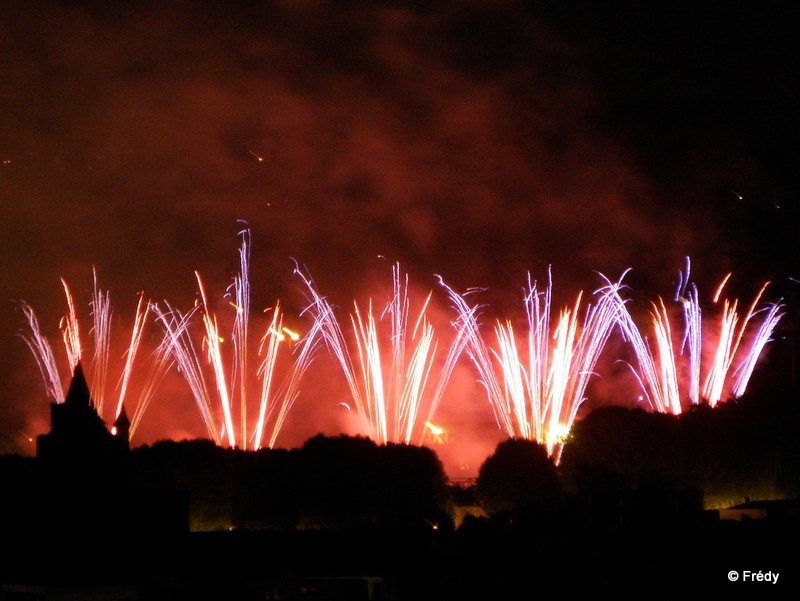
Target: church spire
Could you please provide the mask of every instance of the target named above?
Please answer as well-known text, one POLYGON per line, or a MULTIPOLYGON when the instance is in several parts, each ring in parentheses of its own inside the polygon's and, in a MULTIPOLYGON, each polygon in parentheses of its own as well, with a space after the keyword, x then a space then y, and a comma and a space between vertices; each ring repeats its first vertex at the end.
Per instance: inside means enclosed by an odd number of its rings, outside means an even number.
POLYGON ((126 448, 129 448, 130 425, 130 421, 127 415, 124 404, 121 409, 120 413, 114 422, 111 432, 114 437, 119 440, 121 445, 126 448))
POLYGON ((80 362, 75 368, 73 377, 65 399, 65 404, 72 406, 88 406, 92 405, 90 393, 88 385, 80 362))

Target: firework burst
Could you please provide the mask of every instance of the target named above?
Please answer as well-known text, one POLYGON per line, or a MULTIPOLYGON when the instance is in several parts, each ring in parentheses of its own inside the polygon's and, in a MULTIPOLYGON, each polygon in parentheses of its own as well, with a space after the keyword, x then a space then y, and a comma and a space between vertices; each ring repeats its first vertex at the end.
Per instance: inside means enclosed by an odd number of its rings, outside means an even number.
MULTIPOLYGON (((704 384, 703 392, 710 405, 714 406, 728 396, 739 397, 744 394, 756 364, 784 313, 782 303, 767 303, 758 308, 769 281, 761 287, 747 311, 740 315, 738 311, 738 300, 723 299, 723 307, 720 315, 719 334, 713 356, 713 360, 704 384)), ((730 276, 730 273, 723 282, 715 296, 714 303, 718 302, 720 292, 730 276)))
MULTIPOLYGON (((781 303, 768 304, 764 307, 758 308, 767 285, 762 286, 749 308, 742 316, 738 311, 738 300, 723 299, 716 340, 703 327, 702 313, 696 287, 689 284, 690 264, 687 257, 686 272, 681 272, 675 300, 681 304, 683 311, 683 336, 680 344, 676 344, 675 328, 671 323, 670 314, 662 299, 652 305, 651 313, 653 337, 649 339, 643 335, 634 322, 623 300, 617 296, 620 313, 620 328, 634 350, 637 365, 632 368, 651 407, 657 411, 678 414, 686 404, 697 404, 703 400, 714 406, 729 396, 738 397, 744 393, 757 361, 783 314, 781 303), (702 372, 704 359, 707 366, 704 378, 702 372)), ((717 304, 730 275, 728 274, 716 290, 712 303, 717 304)))
POLYGON ((618 319, 617 292, 621 284, 609 282, 595 293, 596 303, 587 305, 581 320, 582 293, 578 296, 573 306, 562 309, 553 321, 551 314, 552 284, 550 277, 543 291, 529 277, 524 302, 527 321, 527 332, 518 335, 510 320, 496 320, 494 344, 487 343, 478 321, 479 305, 470 306, 464 297, 444 284, 457 315, 455 323, 457 335, 476 368, 488 395, 498 426, 511 437, 521 437, 534 440, 546 446, 548 453, 558 461, 563 444, 584 399, 585 391, 601 353, 618 319))
POLYGON ((410 303, 408 297, 408 276, 401 274, 399 264, 394 264, 392 272, 393 291, 391 297, 377 316, 371 298, 365 311, 355 302, 350 318, 350 338, 346 337, 331 305, 317 290, 311 278, 297 269, 309 293, 309 307, 330 351, 342 368, 357 412, 365 424, 369 436, 380 443, 394 442, 419 443, 425 434, 425 423, 429 422, 439 403, 460 352, 458 340, 442 353, 434 329, 426 314, 432 291, 425 299, 414 321, 410 321, 410 303))
MULTIPOLYGON (((151 305, 140 294, 134 317, 134 322, 129 340, 122 355, 123 367, 119 373, 111 410, 107 401, 112 396, 109 392, 109 360, 113 343, 111 334, 112 312, 109 293, 100 289, 96 273, 93 273, 93 288, 91 306, 92 326, 90 330, 92 352, 88 364, 88 372, 91 379, 92 401, 98 414, 102 417, 111 411, 112 421, 120 415, 129 393, 132 376, 143 362, 136 362, 151 305)), ((49 341, 42 332, 37 318, 32 308, 24 301, 21 306, 31 332, 21 335, 34 356, 40 369, 47 394, 57 404, 65 401, 65 391, 56 356, 49 341)), ((69 373, 73 373, 78 364, 83 363, 89 347, 83 339, 74 299, 67 283, 61 279, 67 305, 67 314, 61 319, 60 326, 69 373)), ((166 368, 163 364, 163 357, 151 356, 151 364, 147 372, 150 376, 139 379, 143 384, 138 400, 134 404, 134 418, 136 424, 141 418, 141 414, 149 403, 166 368)), ((131 436, 135 430, 132 421, 131 436)))
POLYGON ((201 415, 208 434, 216 443, 236 447, 257 449, 265 445, 272 447, 298 394, 300 380, 313 360, 319 345, 320 325, 315 322, 303 338, 283 326, 284 315, 278 302, 271 310, 272 319, 259 345, 261 360, 254 370, 250 358, 250 284, 249 280, 250 232, 244 229, 240 234, 242 241, 240 249, 240 269, 228 291, 229 304, 234 310, 232 334, 233 351, 228 358, 223 348, 224 341, 217 316, 210 308, 204 284, 199 273, 195 273, 201 302, 185 314, 164 302, 164 307, 154 306, 158 321, 163 327, 164 337, 159 353, 172 358, 189 387, 201 415), (291 365, 280 383, 276 382, 280 347, 290 343, 295 343, 291 365), (255 421, 249 416, 249 386, 255 380, 261 380, 260 391, 255 421), (200 341, 195 340, 193 324, 197 317, 202 321, 203 334, 200 341), (222 413, 222 424, 218 424, 217 412, 222 413))

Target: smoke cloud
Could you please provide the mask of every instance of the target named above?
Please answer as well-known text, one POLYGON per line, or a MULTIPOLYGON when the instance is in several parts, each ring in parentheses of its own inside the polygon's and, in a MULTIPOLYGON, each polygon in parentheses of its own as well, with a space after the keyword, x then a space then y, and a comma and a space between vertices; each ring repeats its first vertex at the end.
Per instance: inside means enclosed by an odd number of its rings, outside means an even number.
MULTIPOLYGON (((291 259, 306 266, 318 285, 346 313, 354 298, 378 297, 394 260, 411 274, 416 295, 435 287, 438 273, 454 288, 485 287, 486 319, 501 314, 521 316, 526 271, 543 280, 552 264, 556 305, 571 302, 577 292, 598 286, 597 270, 615 280, 629 266, 631 287, 668 294, 685 255, 703 255, 703 269, 717 277, 728 267, 729 244, 716 226, 720 217, 706 206, 664 203, 664 193, 636 160, 628 143, 602 122, 604 100, 586 69, 585 49, 566 40, 523 3, 303 2, 142 2, 111 8, 100 2, 11 2, 1 16, 0 168, 2 330, 6 340, 2 370, 0 450, 24 452, 25 436, 41 433, 48 406, 32 356, 15 334, 25 329, 17 300, 30 302, 54 341, 65 307, 59 281, 62 276, 71 284, 84 319, 88 319, 93 266, 104 289, 110 289, 119 331, 124 331, 139 294, 189 310, 197 298, 194 270, 201 273, 220 309, 237 264, 237 233, 247 222, 253 234, 252 283, 258 312, 279 299, 297 321, 305 303, 291 259)), ((334 364, 322 356, 311 370, 288 426, 288 445, 319 430, 331 433, 356 430, 331 396, 347 393, 334 364)), ((497 435, 485 398, 466 361, 456 370, 441 415, 473 448, 497 435)), ((145 440, 167 435, 202 434, 185 390, 172 380, 154 402, 145 440)), ((441 332, 447 327, 447 304, 440 295, 434 301, 441 332)))

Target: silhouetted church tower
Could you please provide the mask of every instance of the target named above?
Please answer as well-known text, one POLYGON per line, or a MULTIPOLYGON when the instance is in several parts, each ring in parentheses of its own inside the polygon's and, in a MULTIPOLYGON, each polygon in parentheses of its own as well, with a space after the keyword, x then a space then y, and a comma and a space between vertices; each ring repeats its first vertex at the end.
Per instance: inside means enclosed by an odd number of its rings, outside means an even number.
POLYGON ((113 433, 109 431, 94 406, 82 367, 78 363, 64 403, 51 403, 51 431, 37 437, 37 459, 42 475, 54 484, 83 487, 97 485, 105 487, 119 480, 125 459, 129 449, 129 433, 130 423, 123 409, 116 422, 113 433))
POLYGON ((124 531, 128 541, 131 537, 141 539, 188 532, 188 505, 185 495, 155 492, 137 487, 131 475, 134 455, 129 446, 130 421, 123 407, 110 430, 100 417, 92 400, 82 368, 78 363, 64 402, 51 404, 51 432, 37 437, 37 453, 38 489, 30 506, 40 508, 35 514, 42 530, 62 544, 66 541, 86 541, 88 535, 96 541, 123 541, 119 536, 124 531))

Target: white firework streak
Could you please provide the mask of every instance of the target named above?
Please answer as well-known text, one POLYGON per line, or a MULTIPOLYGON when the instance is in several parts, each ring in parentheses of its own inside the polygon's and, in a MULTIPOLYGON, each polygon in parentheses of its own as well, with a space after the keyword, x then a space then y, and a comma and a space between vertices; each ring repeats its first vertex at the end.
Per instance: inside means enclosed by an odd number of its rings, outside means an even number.
POLYGON ((262 381, 259 415, 253 437, 254 449, 261 449, 263 436, 268 423, 272 423, 267 444, 269 448, 273 448, 298 395, 300 381, 311 364, 320 346, 321 324, 315 321, 311 328, 294 349, 296 356, 280 387, 276 388, 274 384, 276 363, 278 358, 280 342, 284 341, 287 333, 294 341, 299 337, 283 326, 283 319, 279 302, 273 310, 273 319, 266 333, 262 339, 260 352, 264 356, 258 370, 258 375, 262 381))
POLYGON ((782 311, 783 305, 779 303, 769 305, 764 311, 766 315, 757 330, 750 347, 743 361, 736 370, 735 377, 735 382, 732 391, 735 397, 739 397, 744 394, 757 362, 766 344, 771 341, 772 334, 784 314, 782 311))
MULTIPOLYGON (((731 303, 725 298, 723 305, 723 309, 720 320, 720 332, 713 359, 712 366, 707 375, 703 390, 703 394, 713 408, 722 398, 724 385, 740 340, 740 334, 737 335, 736 327, 739 317, 737 312, 738 300, 731 303)), ((743 327, 739 332, 743 331, 743 327)))
POLYGON ((31 351, 39 367, 47 394, 57 403, 64 403, 64 390, 50 343, 42 333, 34 311, 27 303, 22 302, 21 307, 31 331, 30 335, 20 334, 20 336, 25 342, 31 351))
POLYGON ((92 385, 91 384, 92 398, 99 415, 103 415, 106 393, 106 387, 110 349, 110 331, 111 313, 109 293, 101 291, 98 286, 96 271, 93 268, 93 280, 94 284, 91 304, 92 308, 93 327, 91 332, 94 340, 94 350, 91 367, 92 385))
POLYGON ((326 299, 319 294, 311 279, 297 267, 296 272, 302 279, 310 296, 308 310, 312 312, 328 349, 338 361, 342 369, 358 413, 364 421, 370 437, 380 443, 422 441, 425 431, 424 421, 429 421, 438 406, 460 350, 456 344, 451 345, 443 361, 442 368, 432 377, 433 367, 437 360, 438 345, 433 327, 427 319, 426 312, 431 295, 426 298, 413 327, 409 327, 408 276, 401 275, 399 264, 395 264, 392 271, 393 293, 380 317, 376 319, 371 299, 365 315, 356 302, 350 318, 352 329, 352 344, 348 343, 332 308, 326 299), (382 347, 380 322, 389 321, 389 341, 388 350, 382 347), (427 415, 423 418, 420 413, 427 402, 427 415))
POLYGON ((158 352, 162 356, 170 355, 189 387, 207 430, 208 434, 217 445, 221 445, 221 438, 216 426, 213 413, 211 397, 206 382, 201 364, 189 331, 190 321, 193 315, 199 308, 197 305, 190 313, 184 314, 165 303, 166 310, 162 310, 158 305, 153 305, 153 309, 164 330, 164 337, 158 352))
POLYGON ((676 292, 675 301, 680 302, 683 308, 684 322, 684 336, 681 346, 681 356, 686 348, 688 352, 689 370, 689 399, 691 404, 696 405, 700 402, 700 387, 702 344, 702 314, 699 302, 697 288, 693 285, 689 285, 691 266, 690 258, 686 256, 686 269, 685 274, 679 271, 679 284, 676 292))
MULTIPOLYGON (((272 393, 274 372, 279 350, 279 344, 283 338, 282 327, 282 316, 279 303, 275 305, 273 312, 273 318, 268 329, 261 342, 260 352, 264 358, 259 368, 258 373, 262 381, 261 394, 258 417, 253 437, 254 448, 257 449, 261 447, 266 420, 273 410, 274 406, 274 397, 272 393)), ((282 425, 285 416, 279 416, 282 425)), ((271 447, 274 441, 271 437, 269 446, 271 447)))
MULTIPOLYGON (((147 376, 144 380, 144 384, 141 391, 132 416, 130 419, 130 428, 129 435, 132 439, 146 411, 149 406, 156 391, 174 361, 170 351, 170 344, 165 344, 166 340, 164 340, 152 354, 153 359, 150 363, 147 376)), ((155 306, 148 303, 149 308, 158 314, 155 306)), ((121 411, 122 402, 118 411, 117 417, 121 411)), ((123 392, 119 398, 122 399, 123 392)))
MULTIPOLYGON (((133 371, 134 363, 139 349, 147 315, 151 306, 149 301, 144 301, 143 294, 140 294, 139 300, 137 306, 133 328, 132 328, 130 341, 125 353, 125 363, 118 386, 119 394, 114 415, 115 419, 121 414, 123 407, 125 397, 133 371)), ((153 385, 149 378, 144 381, 151 387, 153 385)), ((137 411, 139 406, 137 402, 137 411)))
MULTIPOLYGON (((731 394, 735 397, 741 396, 744 392, 760 355, 774 330, 783 315, 781 303, 769 305, 766 318, 758 329, 750 346, 745 352, 745 356, 731 373, 731 368, 737 355, 746 330, 749 324, 760 311, 756 309, 769 282, 762 286, 741 320, 737 311, 738 300, 731 302, 726 298, 723 303, 723 309, 720 320, 720 334, 712 365, 704 386, 704 395, 712 407, 723 399, 724 387, 730 377, 734 380, 731 386, 731 394)), ((715 297, 715 303, 728 278, 730 273, 720 286, 715 297)))
POLYGON ((229 446, 236 447, 235 433, 233 424, 230 397, 227 384, 221 348, 221 340, 216 316, 210 312, 204 287, 199 273, 195 272, 202 301, 202 320, 206 331, 205 343, 209 365, 213 366, 214 380, 223 412, 225 432, 227 436, 229 446))
POLYGON ((261 395, 259 406, 259 411, 253 438, 254 449, 260 448, 264 431, 264 426, 271 409, 273 396, 272 392, 274 371, 279 349, 279 344, 283 337, 282 328, 282 316, 279 303, 275 305, 273 312, 273 318, 266 333, 261 342, 260 352, 264 358, 259 368, 258 373, 262 380, 261 395))
POLYGON ((697 405, 700 401, 700 388, 702 345, 702 316, 696 288, 692 287, 687 296, 681 298, 684 314, 685 331, 684 346, 688 347, 689 373, 689 397, 691 404, 697 405))
POLYGON ((644 338, 628 312, 624 302, 619 298, 619 325, 625 339, 631 344, 637 361, 638 369, 631 367, 651 408, 657 412, 681 414, 680 391, 669 316, 663 301, 659 297, 659 304, 652 303, 651 315, 653 324, 656 353, 651 347, 648 341, 644 338))
POLYGON ((246 229, 239 233, 243 240, 239 251, 240 261, 240 273, 234 278, 233 289, 234 303, 236 310, 233 331, 234 354, 232 382, 238 382, 238 387, 240 414, 240 428, 243 448, 247 449, 247 411, 248 355, 248 344, 250 304, 249 262, 250 256, 250 231, 246 229))

